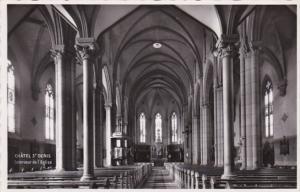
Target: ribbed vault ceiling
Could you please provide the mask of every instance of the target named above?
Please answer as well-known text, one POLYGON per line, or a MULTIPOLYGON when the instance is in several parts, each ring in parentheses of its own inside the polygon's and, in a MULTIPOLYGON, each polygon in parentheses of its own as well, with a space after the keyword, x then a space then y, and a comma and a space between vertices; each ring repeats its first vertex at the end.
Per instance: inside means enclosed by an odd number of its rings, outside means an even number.
POLYGON ((193 79, 197 64, 202 71, 202 58, 205 51, 204 47, 209 47, 208 42, 212 42, 211 39, 216 38, 213 32, 204 25, 187 14, 183 11, 174 6, 141 6, 104 33, 99 37, 105 39, 109 39, 105 45, 106 57, 110 57, 113 64, 113 78, 122 85, 122 96, 126 96, 134 101, 144 102, 145 98, 148 98, 147 93, 150 93, 153 89, 161 94, 167 94, 178 103, 182 104, 187 103, 188 95, 193 84, 193 79), (153 43, 161 43, 161 48, 154 48, 153 43))

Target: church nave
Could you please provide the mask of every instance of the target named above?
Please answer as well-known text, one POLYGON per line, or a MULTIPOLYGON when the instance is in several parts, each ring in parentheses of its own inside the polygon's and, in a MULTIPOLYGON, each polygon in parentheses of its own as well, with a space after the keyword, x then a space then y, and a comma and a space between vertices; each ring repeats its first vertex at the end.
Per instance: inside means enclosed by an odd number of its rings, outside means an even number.
POLYGON ((5 121, 0 121, 7 138, 4 145, 7 150, 7 188, 143 188, 164 189, 187 188, 296 188, 297 184, 297 99, 297 5, 280 5, 231 4, 224 5, 204 4, 190 5, 176 4, 172 5, 104 4, 7 4, 7 62, 1 64, 4 81, 0 81, 1 87, 5 89, 4 100, 7 113, 3 114, 5 121))

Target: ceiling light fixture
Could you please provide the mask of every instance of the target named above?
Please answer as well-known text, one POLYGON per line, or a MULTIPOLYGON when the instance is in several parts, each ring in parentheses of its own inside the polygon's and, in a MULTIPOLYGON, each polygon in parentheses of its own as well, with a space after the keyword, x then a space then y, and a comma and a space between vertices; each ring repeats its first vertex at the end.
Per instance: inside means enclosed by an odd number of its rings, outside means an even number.
POLYGON ((157 42, 153 43, 153 47, 156 49, 158 49, 162 47, 162 45, 163 44, 157 42))

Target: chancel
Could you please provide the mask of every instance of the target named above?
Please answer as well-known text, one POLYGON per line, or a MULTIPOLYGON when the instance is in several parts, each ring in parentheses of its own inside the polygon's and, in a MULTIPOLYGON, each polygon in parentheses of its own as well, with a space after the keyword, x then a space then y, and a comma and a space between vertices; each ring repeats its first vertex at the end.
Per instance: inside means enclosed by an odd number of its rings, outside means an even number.
POLYGON ((296 104, 297 89, 296 85, 297 75, 296 47, 297 42, 296 5, 102 5, 49 5, 19 4, 7 6, 8 51, 6 84, 7 96, 8 162, 8 188, 190 188, 296 188, 297 150, 297 113, 296 104))

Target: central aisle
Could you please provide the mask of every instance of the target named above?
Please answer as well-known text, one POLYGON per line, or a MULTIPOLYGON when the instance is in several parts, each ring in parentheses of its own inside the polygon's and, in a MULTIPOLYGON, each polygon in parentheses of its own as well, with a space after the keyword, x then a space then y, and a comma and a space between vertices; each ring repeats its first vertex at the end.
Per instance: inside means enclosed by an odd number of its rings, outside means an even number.
POLYGON ((145 182, 141 188, 145 188, 160 189, 176 189, 178 188, 176 183, 172 180, 171 176, 168 171, 165 167, 153 167, 152 170, 152 172, 148 179, 145 182))

